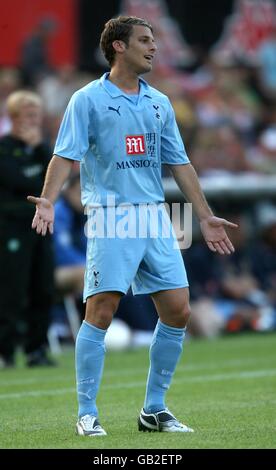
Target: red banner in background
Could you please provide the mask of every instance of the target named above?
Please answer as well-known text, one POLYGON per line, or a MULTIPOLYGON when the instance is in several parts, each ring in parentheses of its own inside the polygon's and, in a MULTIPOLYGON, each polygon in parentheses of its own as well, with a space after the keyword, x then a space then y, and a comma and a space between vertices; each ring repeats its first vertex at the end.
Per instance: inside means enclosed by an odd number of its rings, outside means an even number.
POLYGON ((233 14, 227 19, 222 37, 213 48, 213 55, 219 59, 227 61, 233 57, 243 58, 254 63, 258 60, 258 51, 262 43, 271 35, 276 23, 276 8, 274 0, 236 0, 236 2, 233 14))
POLYGON ((20 51, 22 44, 35 30, 40 22, 44 20, 49 21, 55 24, 55 29, 51 33, 48 41, 49 53, 49 60, 51 65, 56 66, 67 64, 75 64, 77 57, 77 4, 77 0, 0 0, 0 66, 17 66, 19 63, 20 51))

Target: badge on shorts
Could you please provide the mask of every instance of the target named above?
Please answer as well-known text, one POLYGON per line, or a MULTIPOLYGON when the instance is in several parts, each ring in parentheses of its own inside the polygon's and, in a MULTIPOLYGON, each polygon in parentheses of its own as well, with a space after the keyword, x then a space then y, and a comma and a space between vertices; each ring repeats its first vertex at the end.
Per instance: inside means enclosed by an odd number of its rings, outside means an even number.
POLYGON ((99 285, 99 271, 97 271, 93 269, 94 286, 94 287, 98 287, 99 285))

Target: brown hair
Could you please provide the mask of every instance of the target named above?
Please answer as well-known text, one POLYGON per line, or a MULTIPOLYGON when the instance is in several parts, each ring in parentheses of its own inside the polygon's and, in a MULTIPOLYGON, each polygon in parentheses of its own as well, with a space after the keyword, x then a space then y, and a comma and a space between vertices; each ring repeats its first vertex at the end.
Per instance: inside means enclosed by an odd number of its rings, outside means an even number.
POLYGON ((104 29, 101 35, 100 42, 100 46, 106 59, 111 66, 113 65, 115 57, 115 51, 112 44, 114 40, 122 40, 128 46, 130 36, 131 36, 134 25, 138 25, 147 27, 153 32, 152 26, 144 19, 133 16, 119 16, 119 17, 110 19, 105 25, 104 29))

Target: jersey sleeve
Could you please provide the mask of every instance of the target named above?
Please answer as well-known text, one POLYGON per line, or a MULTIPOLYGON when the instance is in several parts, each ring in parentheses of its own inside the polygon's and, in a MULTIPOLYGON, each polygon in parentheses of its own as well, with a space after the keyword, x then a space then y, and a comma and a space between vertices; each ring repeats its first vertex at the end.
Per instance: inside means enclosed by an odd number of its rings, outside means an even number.
POLYGON ((176 122, 175 114, 172 106, 168 98, 167 105, 167 118, 163 127, 161 134, 161 163, 172 165, 183 164, 191 163, 186 153, 184 145, 176 122))
POLYGON ((89 130, 90 126, 89 115, 90 115, 89 108, 89 102, 88 98, 84 93, 76 92, 72 97, 67 107, 62 120, 59 130, 54 150, 54 154, 63 157, 79 161, 81 161, 88 150, 89 146, 89 130))

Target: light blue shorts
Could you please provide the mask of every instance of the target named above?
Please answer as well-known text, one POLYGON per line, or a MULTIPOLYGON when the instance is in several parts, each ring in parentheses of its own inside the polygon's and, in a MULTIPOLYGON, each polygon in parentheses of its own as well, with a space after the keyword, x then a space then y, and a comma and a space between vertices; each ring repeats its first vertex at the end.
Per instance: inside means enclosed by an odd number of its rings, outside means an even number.
MULTIPOLYGON (((145 217, 145 212, 138 211, 138 206, 132 206, 132 217, 122 216, 123 210, 120 215, 116 214, 113 234, 110 222, 106 220, 107 209, 101 208, 102 212, 98 221, 101 225, 100 236, 95 227, 95 218, 89 216, 88 220, 92 230, 88 229, 87 257, 83 298, 85 302, 88 297, 101 292, 117 291, 126 294, 131 285, 133 294, 147 294, 165 290, 187 287, 188 282, 183 260, 173 228, 164 206, 160 204, 157 216, 155 210, 155 219, 159 222, 152 224, 150 217, 145 217), (107 228, 109 228, 109 236, 107 236, 107 228)), ((147 214, 152 214, 150 206, 144 204, 147 208, 147 214)))

